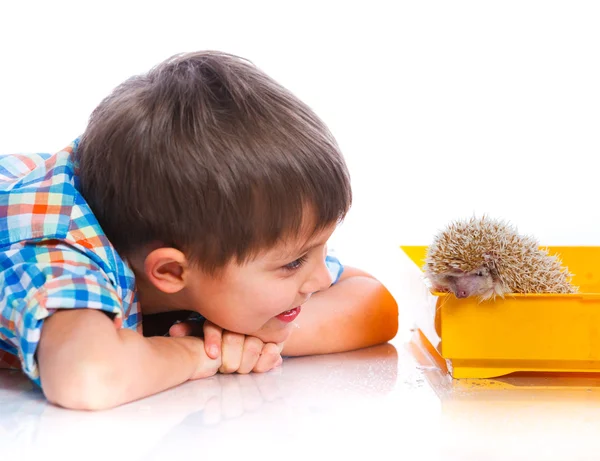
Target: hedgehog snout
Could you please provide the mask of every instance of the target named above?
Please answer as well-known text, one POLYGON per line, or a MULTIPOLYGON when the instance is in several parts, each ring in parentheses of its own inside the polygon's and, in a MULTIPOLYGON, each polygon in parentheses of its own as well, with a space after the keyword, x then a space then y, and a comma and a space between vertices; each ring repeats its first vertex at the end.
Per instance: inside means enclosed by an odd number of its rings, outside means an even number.
POLYGON ((488 270, 480 269, 453 279, 451 284, 453 292, 457 298, 466 298, 472 296, 480 296, 488 293, 494 288, 494 281, 492 276, 488 270))
POLYGON ((468 296, 468 294, 466 290, 457 289, 455 294, 457 298, 467 298, 468 296))

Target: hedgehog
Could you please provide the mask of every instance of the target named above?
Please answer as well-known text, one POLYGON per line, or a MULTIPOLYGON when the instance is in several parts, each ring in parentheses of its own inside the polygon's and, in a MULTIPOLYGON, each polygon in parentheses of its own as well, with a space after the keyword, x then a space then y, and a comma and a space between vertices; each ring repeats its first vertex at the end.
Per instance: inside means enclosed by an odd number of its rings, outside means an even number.
POLYGON ((483 301, 510 293, 576 293, 579 289, 571 284, 572 274, 564 267, 559 257, 548 253, 547 249, 543 249, 533 237, 520 235, 515 227, 501 220, 484 217, 453 221, 435 237, 433 243, 428 248, 423 269, 424 275, 431 283, 433 291, 451 292, 458 298, 476 297, 483 301))

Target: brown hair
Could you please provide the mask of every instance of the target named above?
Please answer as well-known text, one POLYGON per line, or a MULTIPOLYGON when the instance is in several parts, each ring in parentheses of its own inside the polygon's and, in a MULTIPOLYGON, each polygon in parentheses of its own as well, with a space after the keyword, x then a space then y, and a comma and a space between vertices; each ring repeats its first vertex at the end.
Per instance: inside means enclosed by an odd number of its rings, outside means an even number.
POLYGON ((337 144, 325 125, 310 108, 248 61, 229 54, 218 52, 196 52, 171 57, 145 74, 132 77, 119 86, 93 111, 76 153, 81 191, 116 250, 126 256, 142 245, 156 241, 179 249, 206 271, 214 272, 233 258, 240 262, 284 238, 298 233, 307 208, 314 214, 315 232, 343 219, 351 204, 351 189, 348 171, 337 144))

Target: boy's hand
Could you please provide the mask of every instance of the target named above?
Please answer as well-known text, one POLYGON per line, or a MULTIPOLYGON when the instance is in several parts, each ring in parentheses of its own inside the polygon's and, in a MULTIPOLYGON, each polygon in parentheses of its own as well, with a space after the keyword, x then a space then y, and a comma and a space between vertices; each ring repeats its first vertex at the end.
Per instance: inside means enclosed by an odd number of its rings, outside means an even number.
MULTIPOLYGON (((202 327, 203 331, 205 351, 209 359, 217 360, 220 356, 221 364, 218 371, 222 373, 236 373, 244 374, 252 372, 266 372, 282 364, 281 350, 284 344, 264 343, 258 338, 224 330, 206 319, 202 327)), ((171 327, 169 334, 175 337, 188 336, 194 334, 194 322, 182 322, 171 327)))
POLYGON ((188 347, 192 348, 194 353, 198 358, 198 364, 196 369, 190 377, 191 380, 201 379, 213 376, 219 371, 222 363, 221 357, 219 356, 215 359, 207 355, 206 350, 205 343, 203 339, 195 337, 185 337, 184 340, 188 343, 188 347))

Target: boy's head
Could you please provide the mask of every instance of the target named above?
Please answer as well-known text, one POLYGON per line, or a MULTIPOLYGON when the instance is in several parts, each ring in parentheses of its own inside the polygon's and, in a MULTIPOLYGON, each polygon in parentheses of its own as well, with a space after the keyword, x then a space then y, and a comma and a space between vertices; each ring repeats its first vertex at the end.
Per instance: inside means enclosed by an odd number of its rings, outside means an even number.
POLYGON ((172 57, 144 74, 131 78, 115 89, 94 111, 77 150, 81 191, 118 253, 131 260, 141 252, 145 255, 152 249, 174 249, 184 255, 186 263, 207 275, 216 276, 231 263, 243 265, 286 242, 310 241, 313 237, 328 234, 345 215, 351 205, 351 189, 348 171, 335 140, 324 124, 307 106, 249 62, 234 56, 218 52, 197 52, 172 57))
POLYGON ((215 272, 233 258, 242 262, 260 250, 269 247, 286 234, 299 231, 306 209, 315 214, 316 231, 343 218, 352 202, 348 172, 335 140, 321 121, 307 106, 253 65, 237 57, 217 52, 199 52, 176 56, 158 65, 146 74, 132 77, 117 88, 94 111, 78 148, 79 173, 82 192, 117 251, 126 257, 146 244, 156 242, 179 249, 208 272, 215 272))

